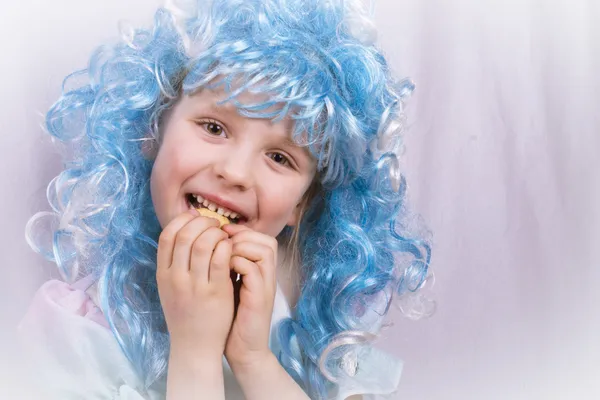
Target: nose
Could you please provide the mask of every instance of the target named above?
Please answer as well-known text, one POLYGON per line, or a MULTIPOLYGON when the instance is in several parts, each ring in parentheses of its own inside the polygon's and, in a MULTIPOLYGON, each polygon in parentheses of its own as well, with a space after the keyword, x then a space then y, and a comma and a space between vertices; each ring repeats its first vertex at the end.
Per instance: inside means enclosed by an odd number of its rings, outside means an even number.
POLYGON ((217 178, 221 180, 224 185, 237 188, 241 190, 246 190, 253 186, 253 177, 251 165, 251 155, 249 151, 240 150, 236 151, 230 148, 230 151, 226 153, 215 162, 214 169, 217 178))

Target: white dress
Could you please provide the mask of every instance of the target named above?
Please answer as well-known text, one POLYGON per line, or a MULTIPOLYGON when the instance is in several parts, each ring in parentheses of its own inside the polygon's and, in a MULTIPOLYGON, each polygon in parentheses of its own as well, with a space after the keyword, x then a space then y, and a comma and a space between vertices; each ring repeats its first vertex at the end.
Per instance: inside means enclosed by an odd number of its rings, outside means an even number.
MULTIPOLYGON (((57 280, 49 281, 42 285, 35 295, 30 308, 18 327, 20 341, 23 346, 24 356, 35 365, 28 380, 32 386, 24 389, 22 398, 73 400, 89 399, 108 400, 149 400, 164 399, 164 394, 152 390, 146 391, 107 325, 101 310, 95 304, 87 290, 93 282, 90 278, 85 278, 71 285, 57 280), (29 398, 26 393, 36 393, 29 398)), ((355 377, 342 383, 337 393, 332 393, 331 398, 341 400, 353 394, 363 394, 363 399, 378 399, 395 391, 399 382, 402 365, 400 361, 387 354, 373 348, 367 355, 361 356, 355 377)), ((280 346, 273 331, 276 323, 290 315, 290 309, 279 287, 275 298, 271 329, 270 348, 276 355, 280 346)), ((244 396, 224 357, 225 394, 227 400, 243 400, 244 396)))

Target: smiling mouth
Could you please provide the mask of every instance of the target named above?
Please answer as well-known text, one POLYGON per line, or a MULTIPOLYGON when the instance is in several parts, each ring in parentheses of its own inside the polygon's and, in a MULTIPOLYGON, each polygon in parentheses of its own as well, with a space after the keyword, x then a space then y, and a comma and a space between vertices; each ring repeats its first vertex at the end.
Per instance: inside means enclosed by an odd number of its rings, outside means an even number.
POLYGON ((199 195, 187 194, 186 196, 186 200, 189 206, 196 209, 200 209, 204 208, 216 213, 228 219, 232 224, 238 224, 247 220, 244 216, 230 210, 215 203, 210 202, 199 195))

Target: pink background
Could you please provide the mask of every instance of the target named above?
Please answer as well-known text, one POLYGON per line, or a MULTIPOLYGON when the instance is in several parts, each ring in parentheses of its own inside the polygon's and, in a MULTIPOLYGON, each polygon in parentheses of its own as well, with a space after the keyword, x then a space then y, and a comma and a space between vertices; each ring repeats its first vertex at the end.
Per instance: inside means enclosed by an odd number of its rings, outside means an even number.
MULTIPOLYGON (((439 308, 432 319, 416 322, 402 318, 397 310, 392 311, 394 326, 384 332, 381 344, 406 362, 397 399, 454 399, 600 399, 600 297, 597 290, 600 279, 600 39, 600 3, 593 0, 379 0, 376 9, 381 44, 399 76, 410 75, 418 86, 408 112, 411 125, 403 167, 409 180, 412 201, 434 233, 433 269, 437 280, 432 292, 439 308)), ((86 65, 89 54, 97 44, 116 37, 118 19, 147 24, 160 0, 46 1, 25 0, 2 5, 0 74, 2 81, 0 128, 2 208, 0 305, 2 355, 13 353, 11 331, 37 286, 48 277, 49 265, 26 247, 23 230, 28 217, 37 211, 47 209, 44 186, 59 171, 60 161, 40 128, 41 116, 58 96, 63 76, 86 65)), ((1 357, 0 384, 3 394, 19 388, 5 373, 12 369, 7 357, 1 357)))

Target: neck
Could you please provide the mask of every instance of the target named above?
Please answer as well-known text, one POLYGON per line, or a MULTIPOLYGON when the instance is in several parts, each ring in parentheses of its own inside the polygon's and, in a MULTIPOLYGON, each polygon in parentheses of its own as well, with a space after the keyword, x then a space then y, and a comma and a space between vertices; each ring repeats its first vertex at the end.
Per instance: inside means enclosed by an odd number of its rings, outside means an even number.
POLYGON ((298 267, 293 260, 290 259, 290 255, 287 252, 286 246, 280 245, 278 251, 277 281, 280 288, 291 310, 294 311, 301 290, 300 289, 301 282, 298 272, 298 267))

